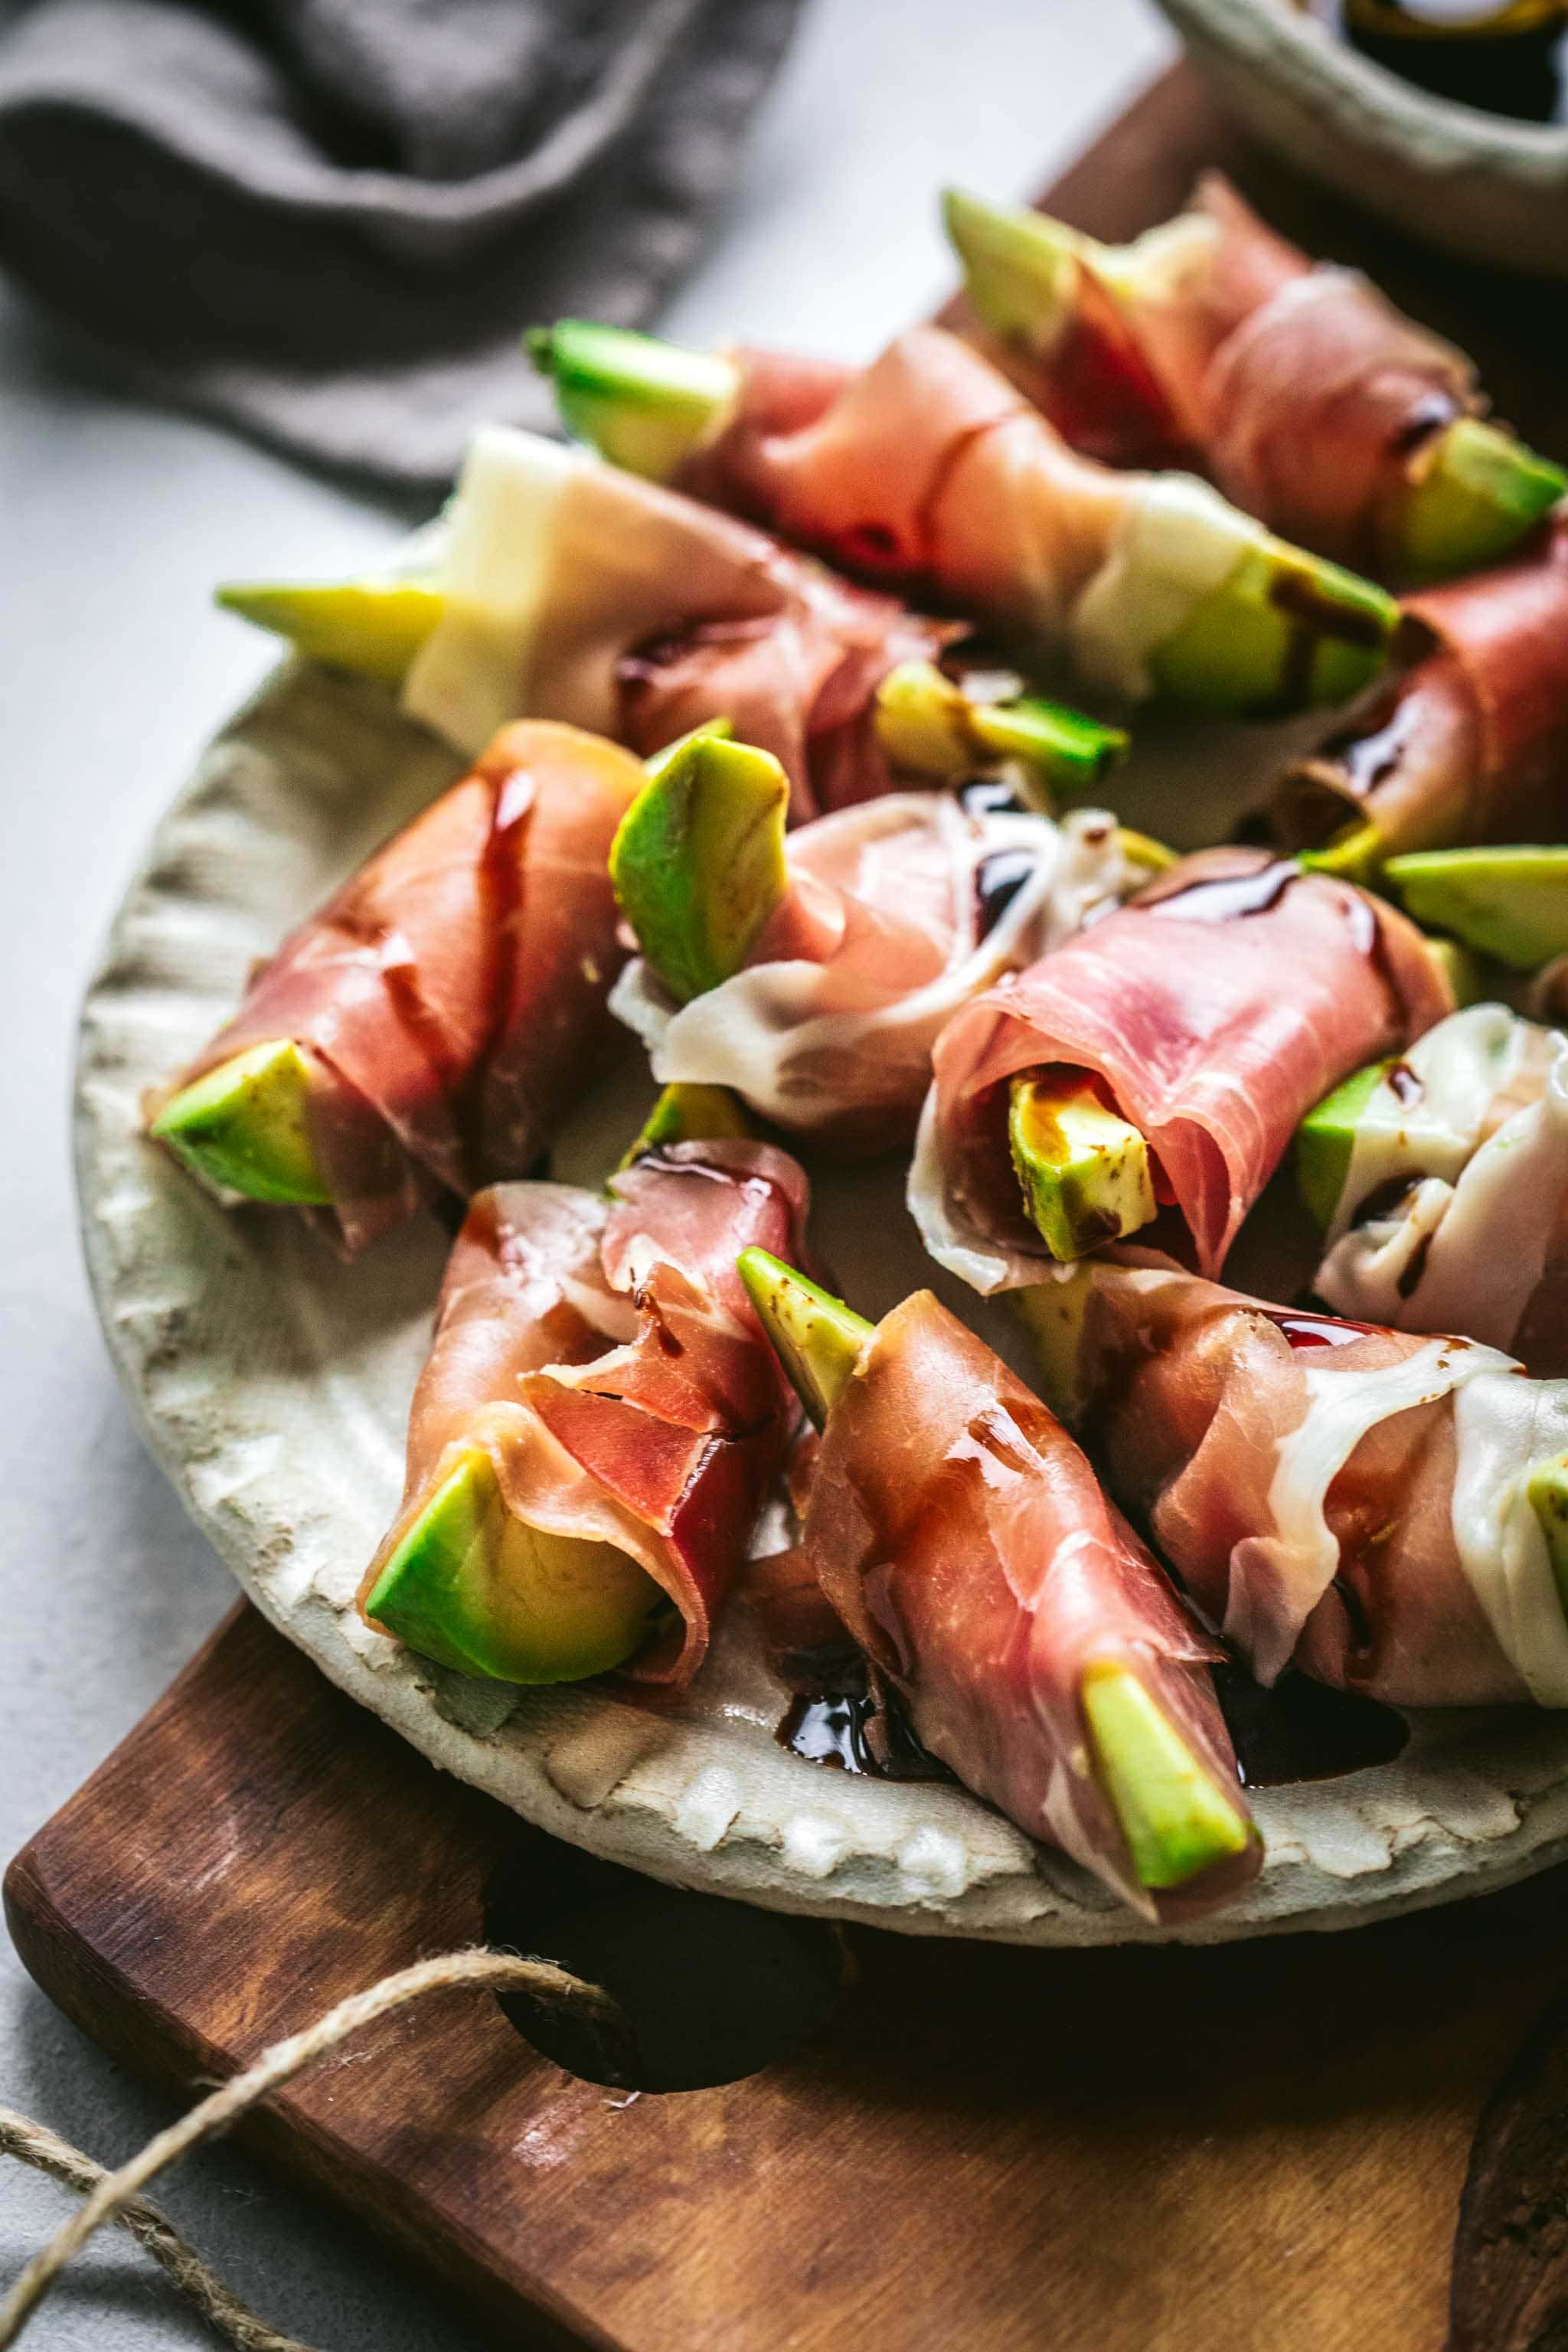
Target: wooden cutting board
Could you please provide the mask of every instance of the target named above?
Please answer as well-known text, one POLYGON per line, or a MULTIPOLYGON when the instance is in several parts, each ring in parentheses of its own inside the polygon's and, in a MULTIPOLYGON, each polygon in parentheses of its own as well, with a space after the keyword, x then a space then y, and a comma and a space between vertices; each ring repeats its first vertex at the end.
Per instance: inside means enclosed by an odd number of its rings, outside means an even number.
POLYGON ((383 2021, 241 2127, 256 2152, 351 2210, 512 2343, 586 2345, 626 2352, 1436 2352, 1444 2338, 1450 2239, 1477 2114, 1530 2019, 1568 1975, 1568 1874, 1559 1872, 1503 1895, 1358 1932, 1210 1948, 1057 1954, 834 1930, 635 1881, 550 1844, 490 1800, 443 1776, 338 1692, 247 1607, 239 1607, 131 1738, 16 1858, 5 1884, 11 1933, 37 1980, 81 2027, 133 2070, 180 2094, 230 2071, 342 1996, 416 1958, 486 1935, 580 1959, 587 1903, 627 1993, 652 1985, 681 2032, 725 1992, 765 2029, 845 1975, 804 2042, 745 2080, 631 2102, 535 2054, 489 1996, 448 1995, 383 2021), (718 1947, 715 1916, 742 1932, 718 1947))
MULTIPOLYGON (((619 2352, 1436 2352, 1447 2336, 1450 2242, 1476 2118, 1531 2017, 1568 1981, 1568 1874, 1559 1872, 1505 1895, 1350 1934, 1212 1948, 1053 1955, 834 1930, 660 1888, 587 1863, 428 1766, 242 1606, 116 1753, 15 1861, 6 1881, 7 1918, 26 1965, 66 2012, 119 2059, 174 2092, 226 2074, 341 1997, 420 1956, 489 1936, 598 1974, 637 2006, 667 2079, 742 2078, 629 2101, 538 2054, 489 1997, 452 1995, 386 2020, 241 2128, 258 2154, 357 2214, 507 2339, 619 2352)), ((1398 298, 1474 350, 1506 413, 1552 449, 1561 445, 1565 306, 1419 255, 1245 155, 1184 68, 1155 86, 1050 193, 1052 209, 1117 238, 1173 211, 1205 162, 1237 170, 1273 218, 1318 251, 1363 261, 1398 298)), ((1530 2211, 1479 2210, 1491 2266, 1455 2352, 1524 2352, 1553 2302, 1537 2295, 1528 2333, 1495 2325, 1497 2265, 1557 2222, 1550 2165, 1561 2098, 1550 2065, 1515 2083, 1547 2169, 1530 2211)))

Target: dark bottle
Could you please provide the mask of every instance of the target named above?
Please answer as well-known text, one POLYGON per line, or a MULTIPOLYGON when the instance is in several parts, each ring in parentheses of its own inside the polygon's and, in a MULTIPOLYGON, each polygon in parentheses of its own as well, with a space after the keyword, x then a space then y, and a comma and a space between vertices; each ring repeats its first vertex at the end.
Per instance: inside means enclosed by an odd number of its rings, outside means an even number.
POLYGON ((1563 105, 1562 58, 1565 0, 1342 0, 1342 20, 1349 41, 1363 54, 1437 97, 1522 120, 1545 122, 1559 118, 1563 105))

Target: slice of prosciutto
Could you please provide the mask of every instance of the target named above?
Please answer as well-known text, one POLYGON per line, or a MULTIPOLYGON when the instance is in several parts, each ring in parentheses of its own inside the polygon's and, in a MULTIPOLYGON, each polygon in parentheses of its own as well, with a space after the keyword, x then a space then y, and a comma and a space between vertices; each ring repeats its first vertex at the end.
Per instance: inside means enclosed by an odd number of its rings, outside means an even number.
POLYGON ((1286 772, 1268 811, 1272 832, 1289 847, 1315 846, 1350 823, 1373 825, 1381 856, 1411 850, 1526 840, 1555 842, 1563 838, 1564 788, 1568 783, 1568 523, 1558 522, 1542 544, 1508 563, 1405 599, 1405 610, 1424 650, 1413 667, 1350 729, 1335 730, 1318 753, 1286 772))
POLYGON ((1499 1003, 1470 1006, 1436 1025, 1384 1074, 1357 1114, 1350 1166, 1314 1289, 1339 1313, 1417 1332, 1458 1330, 1517 1355, 1539 1376, 1568 1375, 1568 1034, 1531 1023, 1499 1003))
POLYGON ((1042 1335, 1050 1392, 1106 1468, 1112 1491, 1155 1543, 1207 1620, 1222 1628, 1266 1684, 1293 1663, 1319 1679, 1398 1705, 1568 1704, 1568 1630, 1544 1532, 1524 1490, 1529 1472, 1568 1444, 1568 1382, 1531 1381, 1510 1356, 1459 1338, 1418 1336, 1268 1305, 1190 1275, 1149 1252, 1121 1250, 1080 1265, 1067 1282, 1032 1294, 1027 1317, 1042 1335))
POLYGON ((1219 173, 1201 176, 1187 211, 1131 252, 1135 266, 1102 278, 1089 246, 1071 258, 1076 285, 1067 330, 1038 357, 1012 344, 998 346, 1008 371, 1073 438, 1121 464, 1146 462, 1150 446, 1184 446, 1226 495, 1286 536, 1356 568, 1380 572, 1396 566, 1412 458, 1449 423, 1484 408, 1472 365, 1456 348, 1401 315, 1359 271, 1318 264, 1268 227, 1219 173), (1121 387, 1122 443, 1108 449, 1104 407, 1089 408, 1080 388, 1099 377, 1121 387))
POLYGON ((904 1301, 876 1328, 826 1422, 801 1541, 826 1599, 872 1664, 898 1687, 919 1740, 1033 1838, 1061 1848, 1144 1916, 1173 1921, 1215 1909, 1256 1875, 1261 1858, 1208 1666, 1219 1653, 1184 1612, 1157 1566, 1102 1493, 1086 1458, 1051 1412, 927 1291, 904 1301), (1099 1779, 1082 1704, 1085 1671, 1102 1664, 1130 1669, 1179 1733, 1238 1824, 1237 1848, 1182 1885, 1152 1892, 1138 1882, 1116 1811, 1099 1779))
POLYGON ((623 1671, 646 1681, 685 1685, 702 1663, 715 1618, 746 1555, 799 1414, 733 1267, 744 1247, 800 1251, 808 1202, 805 1177, 788 1155, 760 1142, 679 1144, 647 1154, 612 1179, 608 1199, 550 1183, 500 1184, 475 1199, 447 1267, 432 1349, 410 1411, 405 1489, 398 1516, 361 1587, 362 1605, 384 1564, 460 1456, 477 1448, 489 1454, 508 1512, 542 1532, 612 1545, 640 1565, 675 1604, 669 1622, 623 1671))
POLYGON ((1133 699, 1152 691, 1149 660, 1249 553, 1268 544, 1263 528, 1188 477, 1116 473, 1078 454, 985 358, 945 330, 922 326, 900 336, 868 368, 846 377, 834 397, 784 429, 774 424, 776 356, 742 352, 736 404, 722 433, 689 458, 677 481, 860 574, 974 615, 1044 653, 1065 653, 1086 683, 1133 699))
POLYGON ((405 708, 466 751, 476 749, 509 717, 532 710, 614 735, 647 755, 709 719, 729 718, 737 735, 773 751, 789 772, 797 817, 876 795, 893 781, 873 727, 875 689, 903 661, 931 658, 963 630, 909 612, 893 599, 854 586, 741 521, 539 436, 489 425, 476 434, 448 515, 442 616, 413 662, 404 687, 405 708))
POLYGON ((172 1092, 254 1045, 289 1039, 309 1050, 317 1080, 309 1101, 310 1139, 333 1206, 316 1214, 351 1255, 401 1221, 433 1192, 466 1197, 486 1183, 527 1172, 581 1091, 614 1064, 621 1038, 606 1001, 625 958, 605 861, 618 823, 647 777, 640 762, 620 747, 572 727, 533 720, 503 728, 468 774, 384 846, 256 971, 240 1009, 173 1084, 172 1092))
POLYGON ((1030 1069, 1086 1073, 1149 1145, 1163 1241, 1205 1271, 1216 1272, 1305 1113, 1351 1071, 1410 1042, 1453 1007, 1450 992, 1415 928, 1390 906, 1352 885, 1248 849, 1215 849, 1186 857, 1140 895, 1021 973, 1007 975, 955 1013, 939 1039, 910 1183, 910 1209, 933 1257, 984 1294, 1039 1281, 1045 1245, 1025 1216, 1007 1145, 1008 1080, 1030 1069))
POLYGON ((789 890, 756 941, 742 970, 719 987, 677 1006, 639 956, 626 968, 612 997, 612 1009, 648 1044, 656 1078, 730 1086, 767 1120, 849 1153, 872 1153, 911 1141, 930 1078, 931 1046, 951 1013, 1005 971, 1031 961, 1135 887, 1113 820, 1100 812, 1075 812, 1059 824, 1016 808, 996 811, 989 785, 964 801, 933 793, 894 794, 818 819, 788 836, 789 890))

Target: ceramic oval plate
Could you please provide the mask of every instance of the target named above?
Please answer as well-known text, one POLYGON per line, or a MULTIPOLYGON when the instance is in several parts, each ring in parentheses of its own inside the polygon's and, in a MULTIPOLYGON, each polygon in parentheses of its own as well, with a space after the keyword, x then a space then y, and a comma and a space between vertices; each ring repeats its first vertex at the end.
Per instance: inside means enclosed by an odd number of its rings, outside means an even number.
MULTIPOLYGON (((745 1608, 731 1609, 700 1683, 674 1710, 654 1712, 595 1685, 532 1693, 466 1679, 427 1664, 359 1622, 352 1596, 400 1493, 405 1413, 425 1347, 446 1244, 432 1222, 343 1266, 289 1218, 258 1210, 226 1215, 139 1134, 142 1090, 191 1055, 238 998, 249 964, 456 773, 454 759, 375 689, 294 664, 280 669, 216 740, 167 815, 123 902, 84 1011, 77 1100, 79 1185, 89 1274, 110 1348, 153 1452, 257 1606, 342 1685, 430 1758, 554 1834, 659 1877, 783 1908, 859 1918, 894 1928, 1069 1946, 1154 1937, 1098 1886, 954 1786, 857 1778, 795 1758, 775 1737, 788 1696, 770 1675, 745 1608)), ((1568 1723, 1524 1712, 1426 1717, 1396 1764, 1258 1794, 1268 1866, 1239 1906, 1192 1931, 1200 1939, 1339 1925, 1505 1883, 1568 1852, 1568 1723)), ((877 1314, 931 1275, 902 1209, 900 1171, 816 1171, 816 1234, 861 1307, 877 1314)), ((1194 833, 1212 824, 1194 795, 1216 769, 1212 739, 1192 730, 1142 756, 1116 799, 1133 823, 1184 803, 1194 833)), ((635 1130, 650 1091, 630 1077, 589 1104, 553 1157, 553 1174, 596 1183, 635 1130)), ((992 1338, 1011 1346, 969 1295, 938 1284, 992 1338)), ((1254 766, 1278 757, 1277 740, 1252 735, 1254 766)))

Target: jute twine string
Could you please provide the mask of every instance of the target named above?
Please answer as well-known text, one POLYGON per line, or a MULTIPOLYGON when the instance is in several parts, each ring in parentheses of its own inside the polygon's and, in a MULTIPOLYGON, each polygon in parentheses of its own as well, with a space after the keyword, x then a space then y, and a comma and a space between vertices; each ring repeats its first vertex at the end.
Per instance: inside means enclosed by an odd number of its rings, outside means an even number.
POLYGON ((13 2344, 65 2266, 100 2226, 111 2221, 126 2227, 237 2352, 309 2352, 309 2348, 274 2330, 233 2294, 139 2191, 157 2173, 205 2139, 212 2137, 363 2025, 430 1992, 469 1988, 527 1992, 549 2005, 570 2010, 623 2071, 636 2048, 626 2014, 605 1990, 540 1958, 472 1948, 421 1961, 338 2003, 307 2029, 270 2046, 252 2065, 210 2095, 112 2174, 15 2110, 0 2108, 0 2149, 89 2194, 84 2204, 26 2264, 0 2308, 0 2352, 13 2344))

